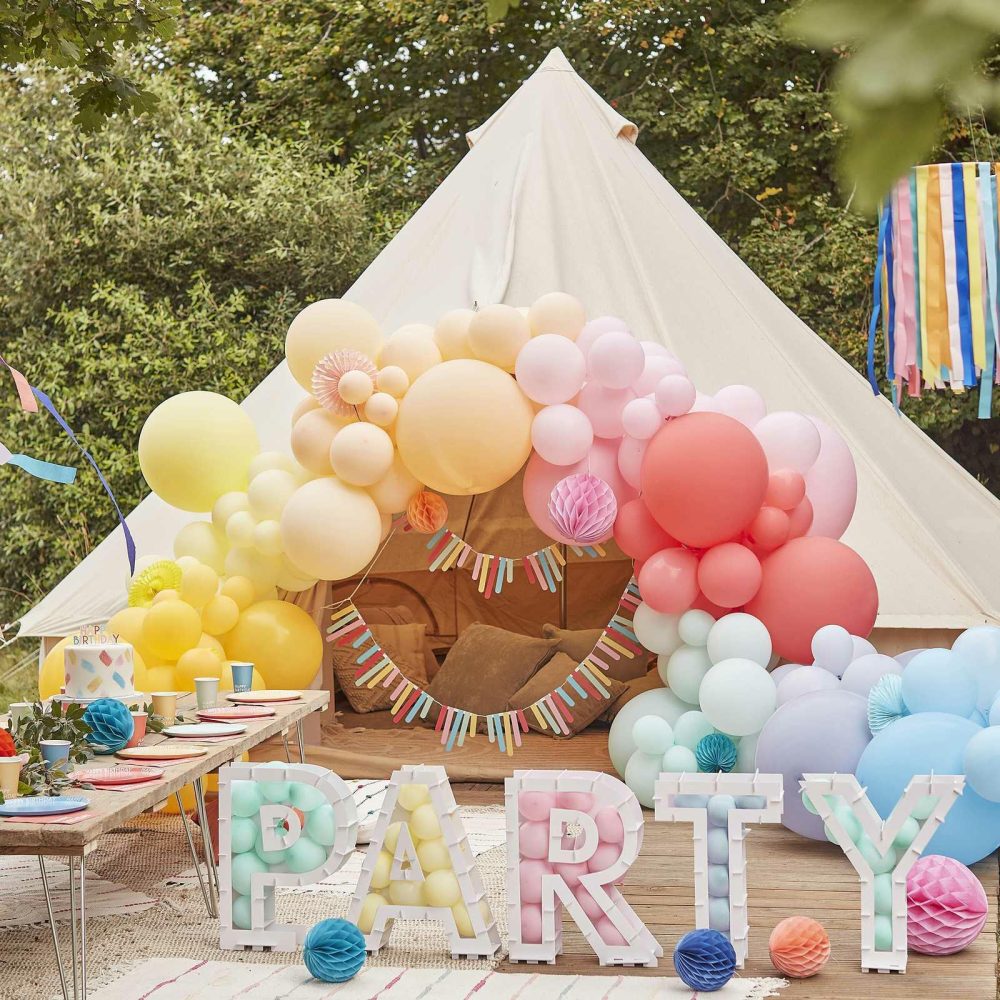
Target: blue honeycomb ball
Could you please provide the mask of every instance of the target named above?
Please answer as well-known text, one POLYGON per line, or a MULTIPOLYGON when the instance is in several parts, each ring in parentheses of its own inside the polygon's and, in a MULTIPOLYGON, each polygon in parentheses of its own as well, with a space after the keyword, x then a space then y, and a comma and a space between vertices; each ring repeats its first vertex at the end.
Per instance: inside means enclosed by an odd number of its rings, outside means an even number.
POLYGON ((677 974, 688 987, 696 991, 709 992, 718 991, 727 984, 734 974, 736 966, 735 950, 729 940, 719 931, 708 929, 698 929, 685 934, 674 949, 673 960, 677 974))
POLYGON ((134 721, 128 708, 121 702, 114 699, 104 698, 91 703, 84 712, 83 720, 91 730, 86 741, 95 746, 105 747, 112 753, 122 749, 132 737, 134 730, 134 721))
POLYGON ((356 925, 346 919, 324 919, 312 927, 306 936, 303 956, 306 967, 315 978, 324 982, 341 983, 350 980, 361 970, 366 958, 365 937, 356 925))
POLYGON ((729 772, 735 767, 737 760, 737 748, 734 742, 729 736, 719 733, 713 733, 703 737, 698 743, 695 750, 695 755, 699 771, 708 773, 729 772))

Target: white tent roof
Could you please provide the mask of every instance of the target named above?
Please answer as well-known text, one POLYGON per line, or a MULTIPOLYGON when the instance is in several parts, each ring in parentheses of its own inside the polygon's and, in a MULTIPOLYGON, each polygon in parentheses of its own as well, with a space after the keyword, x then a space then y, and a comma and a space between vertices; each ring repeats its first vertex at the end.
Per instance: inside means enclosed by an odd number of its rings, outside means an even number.
MULTIPOLYGON (((841 430, 854 454, 860 476, 857 512, 845 538, 872 566, 880 592, 880 626, 903 628, 955 628, 1000 618, 1000 503, 882 397, 874 397, 865 380, 791 312, 722 241, 634 146, 637 129, 608 106, 575 72, 559 50, 552 51, 537 72, 484 124, 469 135, 470 152, 350 289, 346 297, 364 305, 388 332, 405 322, 431 322, 451 308, 496 302, 527 303, 548 290, 563 289, 583 300, 590 315, 621 315, 640 338, 660 340, 679 356, 703 393, 739 381, 761 391, 770 409, 791 409, 813 414, 841 430)), ((121 530, 116 530, 22 619, 21 635, 65 635, 84 623, 104 620, 124 604, 127 565, 121 530)), ((241 404, 254 419, 264 449, 289 451, 289 414, 303 395, 282 362, 241 404)), ((171 553, 173 536, 191 517, 150 495, 127 518, 141 554, 171 553)))

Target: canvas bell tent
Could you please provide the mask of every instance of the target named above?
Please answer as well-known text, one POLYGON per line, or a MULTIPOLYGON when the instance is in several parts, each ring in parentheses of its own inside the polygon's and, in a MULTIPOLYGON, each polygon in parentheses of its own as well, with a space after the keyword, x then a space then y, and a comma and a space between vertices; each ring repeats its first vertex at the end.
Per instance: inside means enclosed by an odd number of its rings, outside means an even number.
MULTIPOLYGON (((469 134, 469 153, 346 294, 371 312, 387 334, 406 322, 432 323, 447 310, 499 302, 522 305, 555 288, 581 299, 590 316, 621 315, 639 338, 660 341, 683 361, 699 390, 710 394, 732 382, 754 386, 771 410, 788 409, 815 415, 841 432, 853 452, 858 472, 858 509, 843 540, 865 557, 880 589, 879 638, 888 650, 938 644, 934 632, 1000 621, 1000 503, 883 398, 873 396, 865 380, 804 324, 752 273, 645 158, 636 145, 638 130, 603 101, 556 50, 485 124, 469 134)), ((531 632, 564 610, 573 626, 602 626, 630 571, 620 554, 571 566, 567 605, 526 585, 504 601, 472 600, 468 574, 427 574, 425 540, 413 535, 395 538, 373 572, 375 585, 406 590, 426 611, 431 631, 446 638, 476 618, 531 632)), ((125 603, 127 564, 121 530, 116 530, 21 620, 20 635, 48 637, 68 634, 82 624, 105 620, 125 603)), ((489 496, 452 502, 449 525, 482 551, 519 555, 547 542, 530 524, 515 480, 489 496)), ((256 424, 262 449, 288 451, 290 415, 303 394, 282 361, 242 403, 256 424)), ((141 555, 171 555, 173 536, 192 517, 149 495, 127 518, 141 555)), ((297 600, 318 609, 329 601, 330 585, 322 584, 297 600)))

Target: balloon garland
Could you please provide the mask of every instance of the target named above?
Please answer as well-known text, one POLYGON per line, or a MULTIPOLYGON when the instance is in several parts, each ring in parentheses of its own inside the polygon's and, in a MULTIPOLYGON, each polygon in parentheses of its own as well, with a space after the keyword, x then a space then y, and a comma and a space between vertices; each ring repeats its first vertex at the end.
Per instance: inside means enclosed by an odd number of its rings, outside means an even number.
MULTIPOLYGON (((541 729, 560 735, 570 735, 576 698, 609 698, 608 660, 631 659, 644 652, 633 630, 631 614, 641 601, 634 577, 624 591, 615 612, 590 653, 567 676, 565 682, 524 708, 506 710, 482 716, 488 740, 509 756, 522 744, 522 733, 528 732, 527 713, 531 712, 541 729)), ((465 709, 440 703, 426 690, 408 678, 375 639, 369 626, 355 605, 349 601, 335 611, 327 631, 327 641, 357 650, 355 686, 391 688, 392 705, 390 710, 394 724, 428 718, 432 710, 436 710, 435 731, 441 734, 441 743, 447 751, 463 746, 466 737, 474 738, 479 730, 480 715, 465 709)))

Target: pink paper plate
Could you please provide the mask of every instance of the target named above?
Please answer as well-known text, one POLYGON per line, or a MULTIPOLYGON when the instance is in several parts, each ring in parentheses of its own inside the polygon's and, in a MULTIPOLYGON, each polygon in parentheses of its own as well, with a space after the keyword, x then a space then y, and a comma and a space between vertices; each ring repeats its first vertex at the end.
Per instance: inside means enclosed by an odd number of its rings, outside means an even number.
POLYGON ((136 765, 119 765, 110 767, 78 771, 74 773, 74 778, 97 786, 108 785, 123 785, 140 783, 162 777, 162 771, 158 768, 136 765))
POLYGON ((196 713, 199 719, 212 722, 231 722, 237 720, 247 720, 272 717, 276 714, 276 710, 262 705, 232 705, 200 710, 196 713))

